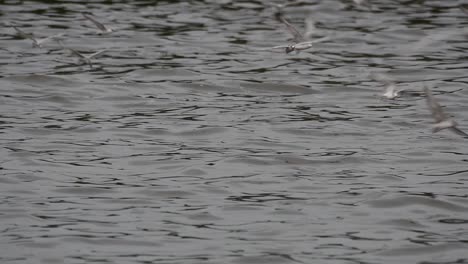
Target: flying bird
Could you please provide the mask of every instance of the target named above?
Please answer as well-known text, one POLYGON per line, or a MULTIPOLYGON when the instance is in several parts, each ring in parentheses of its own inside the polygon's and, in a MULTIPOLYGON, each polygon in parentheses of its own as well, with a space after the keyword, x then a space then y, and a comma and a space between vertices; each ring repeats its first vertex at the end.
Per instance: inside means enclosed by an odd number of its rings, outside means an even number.
POLYGON ((388 99, 394 99, 401 96, 401 92, 403 92, 403 90, 399 89, 397 89, 396 84, 393 82, 385 82, 385 91, 382 95, 388 99))
POLYGON ((59 43, 63 49, 66 49, 71 51, 72 55, 78 57, 79 61, 85 64, 88 64, 92 69, 92 63, 91 59, 94 57, 107 51, 107 49, 101 50, 88 55, 83 54, 74 49, 68 47, 64 47, 62 43, 59 42, 59 43))
MULTIPOLYGON (((310 40, 310 39, 316 30, 315 23, 310 17, 305 19, 306 30, 303 34, 288 21, 284 16, 283 8, 289 5, 288 3, 284 5, 273 5, 276 11, 275 11, 274 15, 277 20, 285 25, 287 30, 290 32, 293 37, 293 44, 285 45, 281 45, 267 48, 259 49, 260 50, 276 50, 274 49, 284 50, 287 54, 293 51, 297 54, 301 51, 312 47, 314 43, 322 42, 328 40, 330 37, 325 37, 318 39, 314 40, 310 40)), ((291 4, 296 4, 296 2, 292 2, 291 4)))
POLYGON ((98 21, 94 18, 84 13, 81 14, 86 18, 86 19, 90 21, 100 30, 102 34, 114 32, 115 31, 111 28, 106 26, 100 22, 98 21))
POLYGON ((457 128, 458 123, 445 114, 442 108, 435 99, 432 94, 430 90, 426 87, 424 87, 424 91, 426 95, 426 98, 428 106, 436 123, 433 125, 432 132, 435 133, 439 131, 444 129, 448 129, 455 133, 464 137, 468 138, 468 134, 457 128))
POLYGON ((402 89, 398 89, 396 84, 394 81, 390 80, 389 81, 389 77, 383 74, 377 73, 373 73, 369 76, 373 79, 384 84, 385 88, 384 92, 382 96, 388 99, 394 99, 398 97, 402 96, 403 92, 406 92, 402 89))
POLYGON ((288 21, 283 16, 281 12, 275 12, 275 18, 285 25, 287 29, 293 37, 293 44, 287 45, 281 45, 268 48, 263 50, 279 49, 283 49, 287 54, 294 51, 296 52, 296 54, 303 50, 308 49, 312 47, 314 43, 322 42, 327 40, 330 38, 326 37, 314 40, 310 40, 309 38, 312 33, 314 29, 312 21, 306 21, 306 25, 308 26, 308 30, 303 34, 298 30, 288 21))
POLYGON ((56 39, 64 35, 64 33, 55 34, 55 35, 40 39, 33 37, 35 36, 31 33, 27 33, 18 28, 14 26, 13 27, 17 33, 20 37, 25 39, 29 39, 33 41, 32 46, 35 47, 41 48, 43 47, 42 45, 44 42, 56 39))

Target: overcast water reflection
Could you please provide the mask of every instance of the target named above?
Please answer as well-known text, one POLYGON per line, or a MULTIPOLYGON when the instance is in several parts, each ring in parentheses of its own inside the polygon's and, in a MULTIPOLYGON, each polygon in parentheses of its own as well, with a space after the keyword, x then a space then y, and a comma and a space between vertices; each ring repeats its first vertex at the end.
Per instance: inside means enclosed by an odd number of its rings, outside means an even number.
POLYGON ((0 263, 308 263, 468 263, 468 139, 444 129, 432 134, 433 119, 426 103, 424 87, 428 87, 432 95, 463 132, 468 130, 468 29, 467 1, 409 0, 354 1, 348 0, 271 1, 12 1, 0 1, 2 28, 0 35, 0 157, 0 233, 0 263), (326 39, 299 53, 267 50, 274 46, 295 44, 284 23, 274 18, 279 9, 287 22, 304 33, 308 22, 310 40, 326 39))

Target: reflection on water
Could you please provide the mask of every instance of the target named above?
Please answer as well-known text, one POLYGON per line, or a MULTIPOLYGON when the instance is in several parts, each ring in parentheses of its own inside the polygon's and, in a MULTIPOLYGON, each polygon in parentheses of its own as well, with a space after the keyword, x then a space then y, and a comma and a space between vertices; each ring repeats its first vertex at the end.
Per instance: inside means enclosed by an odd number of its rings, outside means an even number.
POLYGON ((147 1, 106 3, 31 1, 25 4, 7 0, 0 3, 5 26, 0 36, 0 62, 3 66, 0 81, 1 185, 0 260, 4 263, 400 263, 468 263, 466 225, 468 220, 466 139, 447 131, 431 134, 431 117, 421 90, 426 84, 441 104, 460 124, 460 129, 468 130, 466 60, 468 18, 455 1, 371 1, 371 7, 359 6, 349 1, 301 1, 284 7, 284 16, 303 31, 304 19, 312 15, 318 36, 330 36, 329 42, 319 43, 297 55, 258 50, 282 44, 290 35, 273 16, 274 9, 269 1, 147 1), (64 33, 63 46, 88 55, 100 50, 107 51, 92 59, 93 68, 81 63, 56 41, 44 42, 41 49, 32 47, 32 41, 18 35, 11 25, 40 38, 64 33), (392 101, 381 97, 385 85, 371 77, 373 73, 383 74, 408 93, 392 101), (98 35, 95 26, 82 15, 84 11, 117 31, 98 35))

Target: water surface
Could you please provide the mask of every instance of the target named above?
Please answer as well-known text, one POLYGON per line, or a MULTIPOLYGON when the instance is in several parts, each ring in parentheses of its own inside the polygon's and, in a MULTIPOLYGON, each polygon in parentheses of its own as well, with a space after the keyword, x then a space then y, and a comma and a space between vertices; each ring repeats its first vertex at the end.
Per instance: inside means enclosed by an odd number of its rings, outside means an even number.
POLYGON ((270 1, 226 1, 95 1, 85 4, 80 1, 0 1, 0 13, 4 26, 0 34, 0 130, 1 152, 0 259, 2 263, 424 263, 468 263, 468 141, 448 131, 431 134, 431 117, 421 92, 424 85, 431 88, 436 98, 459 123, 462 130, 468 131, 468 79, 467 75, 468 17, 459 7, 460 1, 374 1, 371 9, 352 5, 350 1, 303 1, 285 8, 284 15, 302 31, 304 19, 311 14, 317 23, 316 37, 330 36, 330 40, 296 55, 256 50, 289 43, 287 30, 274 19, 270 1), (82 65, 56 42, 46 42, 43 48, 32 48, 31 41, 20 38, 9 24, 40 37, 66 32, 65 46, 87 54, 106 48, 107 52, 93 60, 93 67, 82 65), (400 87, 412 91, 413 95, 391 100, 380 98, 384 85, 371 78, 372 73, 383 73, 400 87), (81 12, 90 12, 117 32, 99 36, 93 24, 82 17, 81 12))

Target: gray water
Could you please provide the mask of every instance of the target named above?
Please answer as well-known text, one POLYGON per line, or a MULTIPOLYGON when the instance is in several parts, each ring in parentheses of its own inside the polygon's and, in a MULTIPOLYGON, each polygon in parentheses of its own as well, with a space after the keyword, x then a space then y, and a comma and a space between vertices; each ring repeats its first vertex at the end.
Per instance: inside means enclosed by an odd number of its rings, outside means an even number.
POLYGON ((311 14, 317 23, 316 37, 330 36, 330 40, 298 54, 257 50, 290 43, 284 26, 274 19, 270 1, 207 1, 46 1, 0 1, 2 27, 0 35, 0 139, 1 143, 0 184, 0 263, 412 263, 468 263, 468 140, 446 130, 431 134, 432 119, 421 91, 426 85, 446 111, 458 121, 460 129, 468 131, 468 16, 458 7, 464 1, 374 1, 370 9, 343 0, 303 1, 285 8, 284 15, 302 31, 304 19, 311 14), (55 41, 45 43, 43 48, 32 48, 30 40, 20 38, 10 24, 42 38, 65 31, 63 45, 87 54, 103 49, 109 50, 93 60, 93 68, 81 64, 55 41), (375 72, 386 76, 411 93, 392 101, 381 97, 384 85, 370 77, 375 72), (95 26, 83 18, 80 12, 89 12, 117 32, 98 36, 95 26))

